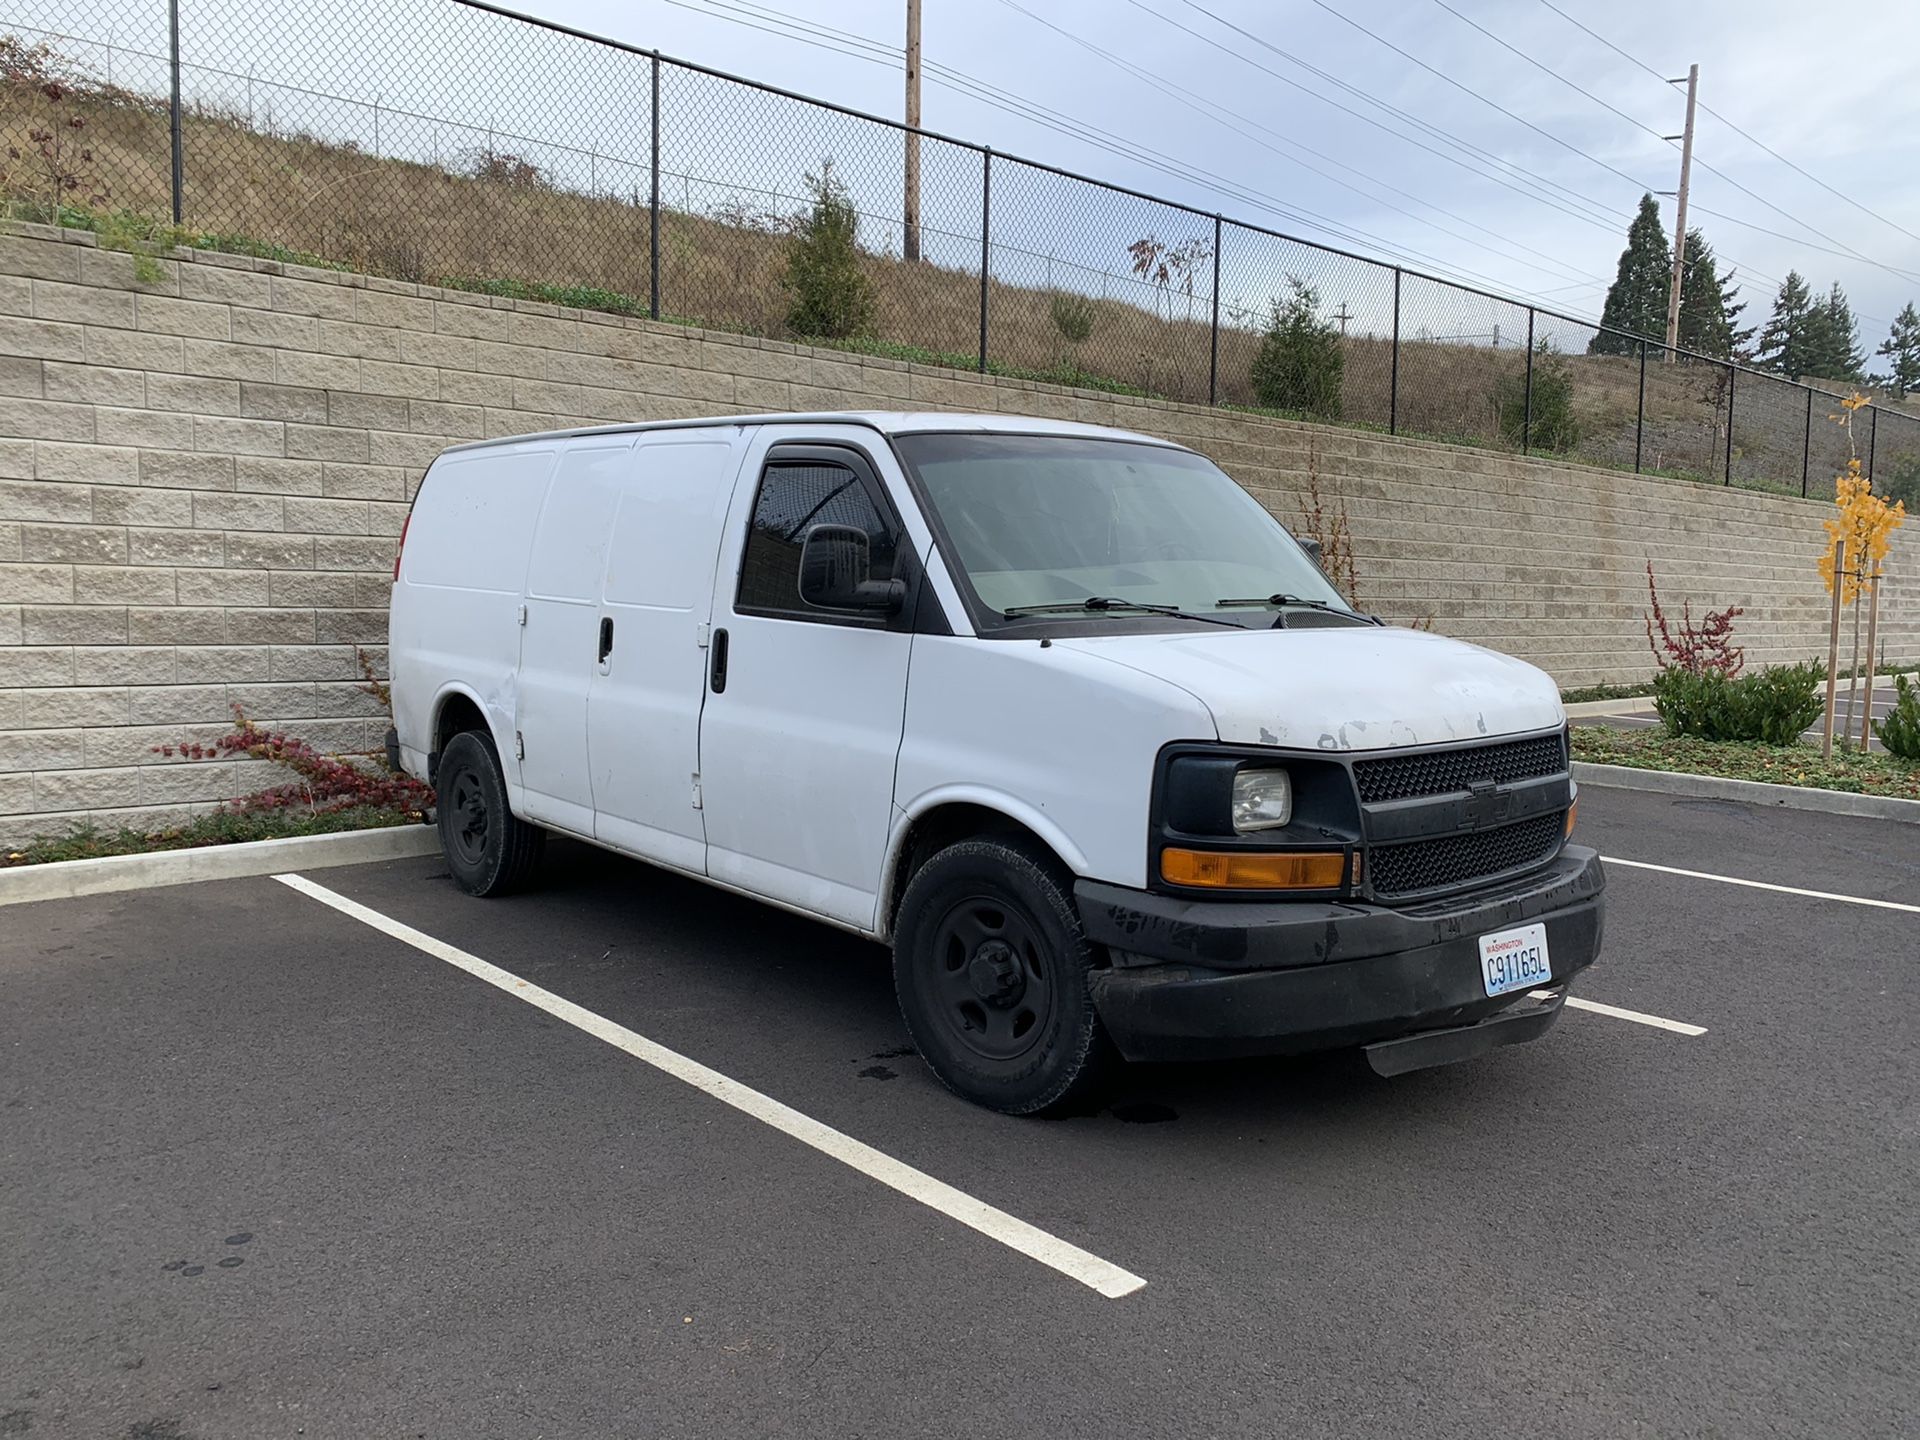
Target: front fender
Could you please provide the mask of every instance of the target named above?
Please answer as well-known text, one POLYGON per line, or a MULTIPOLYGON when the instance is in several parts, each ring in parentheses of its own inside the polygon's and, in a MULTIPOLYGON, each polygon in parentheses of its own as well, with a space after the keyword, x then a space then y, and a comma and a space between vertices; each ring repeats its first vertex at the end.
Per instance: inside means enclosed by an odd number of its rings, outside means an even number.
POLYGON ((1085 853, 1057 822, 1036 807, 1003 790, 983 784, 957 783, 935 787, 913 798, 904 808, 896 805, 879 895, 882 899, 876 925, 877 937, 884 941, 890 937, 892 918, 884 898, 893 895, 915 826, 923 818, 948 805, 966 805, 992 811, 1026 828, 1046 844, 1077 878, 1089 874, 1092 868, 1085 853))

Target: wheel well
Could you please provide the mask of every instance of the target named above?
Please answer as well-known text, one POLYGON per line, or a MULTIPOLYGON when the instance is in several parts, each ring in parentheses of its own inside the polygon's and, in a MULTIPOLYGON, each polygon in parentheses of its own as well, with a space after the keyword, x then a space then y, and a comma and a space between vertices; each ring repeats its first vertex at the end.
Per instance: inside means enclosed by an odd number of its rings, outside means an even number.
POLYGON ((471 698, 455 692, 443 701, 435 724, 433 745, 430 762, 437 765, 438 757, 457 734, 470 730, 491 734, 483 712, 471 698))
POLYGON ((1040 855, 1050 858, 1064 880, 1070 881, 1072 874, 1051 845, 1034 830, 1000 811, 974 803, 956 802, 935 807, 914 820, 904 841, 894 874, 886 913, 887 933, 891 934, 901 900, 915 872, 926 859, 955 842, 989 835, 1026 840, 1040 855))

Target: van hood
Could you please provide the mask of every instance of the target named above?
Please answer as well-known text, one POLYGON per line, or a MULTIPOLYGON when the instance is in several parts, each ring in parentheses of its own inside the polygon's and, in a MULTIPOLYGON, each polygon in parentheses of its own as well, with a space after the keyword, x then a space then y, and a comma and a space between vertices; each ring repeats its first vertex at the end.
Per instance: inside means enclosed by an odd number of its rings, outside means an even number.
POLYGON ((1210 709, 1222 742, 1345 751, 1463 741, 1553 728, 1565 723, 1557 686, 1549 676, 1530 664, 1485 648, 1431 633, 1399 628, 1331 628, 1106 635, 1056 639, 1053 643, 1157 677, 1189 692, 1210 709))

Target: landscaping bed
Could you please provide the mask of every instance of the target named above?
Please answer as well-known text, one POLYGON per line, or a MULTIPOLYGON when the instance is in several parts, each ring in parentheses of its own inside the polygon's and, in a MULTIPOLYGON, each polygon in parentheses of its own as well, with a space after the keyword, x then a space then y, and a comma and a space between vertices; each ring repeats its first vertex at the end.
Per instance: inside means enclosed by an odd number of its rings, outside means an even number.
POLYGON ((1899 798, 1920 800, 1920 766, 1884 754, 1837 750, 1824 761, 1816 747, 1804 743, 1781 747, 1749 742, 1708 741, 1687 737, 1673 737, 1656 730, 1621 730, 1598 726, 1576 726, 1572 732, 1572 756, 1576 761, 1899 798))
POLYGON ((181 824, 156 831, 81 825, 60 835, 33 840, 0 853, 0 868, 212 846, 398 826, 420 821, 419 813, 409 815, 389 807, 371 805, 314 812, 283 810, 221 810, 197 816, 181 824))

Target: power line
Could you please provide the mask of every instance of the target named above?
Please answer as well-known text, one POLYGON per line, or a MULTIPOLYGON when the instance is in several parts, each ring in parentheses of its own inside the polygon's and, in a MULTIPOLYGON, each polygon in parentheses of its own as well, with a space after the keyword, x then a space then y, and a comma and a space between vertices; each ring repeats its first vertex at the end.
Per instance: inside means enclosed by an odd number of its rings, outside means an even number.
POLYGON ((1137 9, 1199 41, 1381 131, 1392 138, 1409 143, 1462 167, 1479 178, 1494 180, 1525 196, 1616 233, 1623 212, 1611 210, 1604 204, 1401 109, 1286 50, 1207 11, 1200 11, 1306 73, 1462 152, 1499 168, 1507 174, 1488 175, 1393 129, 1275 71, 1207 35, 1138 0, 1128 0, 1137 9), (1551 199, 1508 183, 1509 176, 1523 176, 1558 194, 1551 199), (1584 210, 1570 209, 1560 202, 1561 197, 1584 210))
MULTIPOLYGON (((1503 37, 1462 13, 1446 0, 1433 0, 1434 4, 1477 32, 1563 85, 1664 143, 1668 137, 1562 74, 1503 37)), ((1818 238, 1837 248, 1827 252, 1874 266, 1903 279, 1920 282, 1920 275, 1905 271, 1868 256, 1796 216, 1704 160, 1696 157, 1696 161, 1702 168, 1818 238)), ((1701 213, 1790 241, 1796 240, 1740 218, 1697 206, 1701 213)))
MULTIPOLYGON (((1003 4, 1140 80, 1225 125, 1220 114, 1259 129, 1289 148, 1296 148, 1481 232, 1499 244, 1507 244, 1545 260, 1560 277, 1594 278, 1533 247, 1510 242, 1495 231, 1347 164, 1335 157, 1301 144, 1260 122, 1213 102, 1040 17, 1014 0, 1000 0, 1003 4)), ((1465 243, 1474 244, 1472 239, 1370 194, 1340 176, 1286 155, 1294 163, 1371 201, 1465 243)), ((1275 154, 1280 152, 1238 126, 1229 124, 1228 128, 1275 154)), ((1518 256, 1508 256, 1536 269, 1544 268, 1518 256)))
MULTIPOLYGON (((1207 171, 1192 167, 1174 157, 1086 124, 1069 115, 1031 101, 935 61, 923 61, 924 71, 944 86, 1000 110, 1182 180, 1207 185, 1294 222, 1310 225, 1348 243, 1372 244, 1391 251, 1389 242, 1292 206, 1207 171)), ((775 34, 898 70, 902 63, 893 48, 837 29, 794 20, 744 0, 666 0, 671 4, 775 34), (717 12, 721 9, 758 11, 774 25, 803 25, 817 33, 828 33, 874 53, 863 53, 717 12)), ((1413 249, 1406 253, 1446 268, 1444 262, 1413 249)), ((1485 280, 1469 271, 1453 271, 1456 275, 1485 280)))
MULTIPOLYGON (((1521 117, 1517 116, 1503 107, 1485 99, 1476 92, 1463 85, 1449 76, 1422 61, 1416 56, 1396 45, 1390 41, 1334 10, 1328 10, 1338 18, 1359 30, 1370 38, 1399 54, 1421 68, 1425 69, 1457 88, 1474 97, 1483 101, 1502 113, 1508 115, 1530 128, 1539 129, 1521 117)), ((1263 37, 1218 15, 1192 0, 1182 0, 1183 3, 1214 20, 1226 28, 1261 47, 1288 60, 1293 63, 1298 64, 1310 69, 1314 69, 1315 73, 1325 76, 1334 83, 1339 84, 1348 89, 1352 88, 1341 81, 1314 67, 1308 66, 1305 62, 1274 45, 1263 37)), ((1188 34, 1200 39, 1229 55, 1237 58, 1263 72, 1285 80, 1285 76, 1280 76, 1269 68, 1221 44, 1217 41, 1173 20, 1167 16, 1161 15, 1147 6, 1140 0, 1128 0, 1134 5, 1150 14, 1154 14, 1188 34)), ((1782 283, 1778 278, 1770 276, 1749 266, 1745 266, 1732 257, 1727 257, 1731 266, 1730 275, 1736 272, 1742 272, 1777 288, 1782 283)), ((1436 127, 1426 126, 1425 122, 1421 122, 1416 119, 1415 123, 1419 123, 1425 128, 1436 131, 1442 136, 1446 136, 1458 144, 1469 146, 1470 142, 1463 141, 1436 127)), ((1610 235, 1618 235, 1620 232, 1618 224, 1618 218, 1621 212, 1608 212, 1617 216, 1614 224, 1601 226, 1610 235)), ((1400 136, 1395 132, 1382 127, 1378 127, 1396 138, 1407 139, 1410 137, 1400 136)), ((1536 175, 1535 178, 1547 184, 1554 184, 1563 191, 1567 187, 1559 187, 1556 182, 1547 181, 1544 177, 1540 177, 1536 175)), ((1542 130, 1542 134, 1548 134, 1548 138, 1556 140, 1556 142, 1566 146, 1568 142, 1562 141, 1542 130)), ((1635 186, 1648 191, 1651 187, 1642 186, 1636 179, 1635 186)), ((1601 203, 1593 201, 1587 197, 1580 197, 1597 206, 1601 203)), ((1604 166, 1605 162, 1598 161, 1596 157, 1588 156, 1587 157, 1604 166)), ((1576 149, 1577 153, 1585 155, 1585 151, 1577 151, 1577 147, 1569 147, 1576 149)), ((1541 196, 1533 196, 1529 198, 1546 199, 1541 196)), ((1431 153, 1431 147, 1421 146, 1422 149, 1428 149, 1431 153)), ((1320 4, 1322 0, 1314 0, 1315 4, 1320 4)), ((1577 194, 1577 192, 1568 191, 1569 194, 1577 194)), ((1324 4, 1321 8, 1328 8, 1324 4)), ((1409 141, 1417 145, 1418 142, 1409 141)), ((1346 107, 1335 107, 1344 109, 1346 107)), ((1406 112, 1395 112, 1404 114, 1406 112)), ((1534 172, 1524 172, 1530 174, 1534 172)), ((1524 194, 1528 192, 1520 191, 1524 194)), ((1359 117, 1364 119, 1368 117, 1359 117)))
MULTIPOLYGON (((1450 85, 1572 153, 1628 182, 1643 193, 1651 191, 1654 187, 1505 107, 1348 16, 1326 0, 1310 0, 1319 8, 1450 85)), ((1258 38, 1205 10, 1193 0, 1183 2, 1250 38, 1258 38)))
MULTIPOLYGON (((1371 39, 1456 89, 1599 166, 1632 181, 1637 188, 1649 194, 1655 187, 1645 185, 1598 158, 1564 140, 1476 91, 1376 32, 1354 20, 1323 0, 1311 0, 1315 5, 1371 39)), ((1778 288, 1783 282, 1729 256, 1728 261, 1732 267, 1778 288)), ((1270 49, 1275 48, 1251 32, 1213 16, 1216 20, 1246 37, 1270 49)), ((1182 0, 1189 6, 1212 16, 1193 0, 1182 0)), ((1678 237, 1678 243, 1684 246, 1684 237, 1678 237)))
MULTIPOLYGON (((1459 167, 1481 179, 1489 179, 1525 197, 1550 206, 1596 226, 1611 235, 1619 234, 1618 222, 1624 213, 1508 162, 1495 160, 1552 189, 1560 190, 1613 220, 1599 219, 1558 202, 1557 198, 1516 185, 1504 176, 1486 174, 1452 155, 1393 129, 1257 61, 1250 56, 1180 22, 1138 0, 1128 0, 1136 7, 1227 55, 1389 135, 1459 167)), ((1253 43, 1350 91, 1355 88, 1283 50, 1259 36, 1191 0, 1182 0, 1183 4, 1253 43)), ((1480 151, 1478 147, 1426 122, 1412 119, 1412 123, 1463 150, 1480 151)), ((1635 180, 1636 188, 1646 189, 1635 180)))
MULTIPOLYGON (((1293 223, 1320 230, 1341 243, 1370 247, 1419 260, 1467 285, 1483 284, 1499 289, 1502 282, 1416 249, 1330 220, 1149 147, 1095 127, 1062 112, 1026 100, 949 67, 926 60, 923 65, 928 78, 984 103, 1164 174, 1217 191, 1293 223)), ((903 63, 894 48, 827 26, 798 21, 745 0, 666 0, 677 7, 898 70, 903 63), (794 33, 774 26, 804 27, 809 33, 794 33)))
MULTIPOLYGON (((1920 241, 1920 235, 1877 212, 1846 192, 1832 185, 1816 174, 1805 169, 1708 105, 1701 103, 1699 108, 1779 162, 1870 217, 1916 241, 1920 241)), ((1545 7, 1593 39, 1664 83, 1667 79, 1659 71, 1586 25, 1549 0, 1539 0, 1545 7)))
MULTIPOLYGON (((1269 51, 1324 78, 1346 90, 1352 91, 1354 88, 1325 71, 1319 69, 1275 45, 1263 37, 1220 16, 1200 5, 1194 0, 1181 0, 1187 5, 1214 20, 1235 33, 1269 51)), ((1251 66, 1290 84, 1296 84, 1297 89, 1297 83, 1290 80, 1265 66, 1205 35, 1153 9, 1141 0, 1128 0, 1131 4, 1149 14, 1153 15, 1178 29, 1251 66)), ((1345 22, 1359 29, 1366 35, 1393 50, 1400 55, 1452 84, 1478 99, 1485 99, 1475 92, 1455 81, 1450 77, 1428 65, 1415 56, 1363 26, 1336 11, 1329 11, 1345 22)), ((1727 256, 1729 267, 1729 278, 1738 275, 1759 280, 1777 289, 1783 283, 1779 278, 1771 276, 1753 267, 1742 264, 1736 257, 1727 256)), ((1389 106, 1385 108, 1436 135, 1467 149, 1480 150, 1480 148, 1438 127, 1432 126, 1405 112, 1389 106)), ((1547 179, 1530 171, 1522 171, 1540 182, 1551 186, 1597 207, 1602 203, 1593 200, 1547 179)), ((1490 101, 1486 101, 1494 108, 1518 120, 1523 124, 1538 130, 1522 117, 1514 116, 1512 112, 1490 101)), ((1404 139, 1418 146, 1418 142, 1369 120, 1368 123, 1372 123, 1394 138, 1404 139)), ((1609 235, 1616 235, 1620 233, 1618 225, 1619 212, 1609 212, 1616 216, 1615 223, 1601 226, 1609 235)), ((1517 191, 1517 193, 1528 194, 1530 198, 1546 201, 1547 197, 1536 195, 1532 195, 1525 191, 1517 191)), ((1329 103, 1349 114, 1357 113, 1329 101, 1329 103)), ((1555 293, 1551 291, 1535 291, 1534 294, 1541 295, 1555 293)), ((1325 98, 1310 90, 1306 92, 1324 100, 1325 98)), ((1418 147, 1433 153, 1430 147, 1422 145, 1418 147)), ((1571 211, 1565 211, 1565 207, 1557 207, 1568 213, 1576 213, 1571 211)), ((1381 104, 1375 100, 1368 103, 1381 104)), ((1559 139, 1549 134, 1548 138, 1559 139)), ((1640 186, 1643 190, 1651 187, 1640 186)), ((1443 156, 1442 158, 1452 159, 1452 157, 1443 156)), ((1472 171, 1468 166, 1470 173, 1480 173, 1472 171)), ((1369 118, 1361 115, 1362 120, 1369 118)), ((1587 152, 1581 151, 1577 153, 1585 154, 1587 152)), ((1635 181, 1635 185, 1639 185, 1639 181, 1635 181)), ((1315 0, 1316 5, 1321 0, 1315 0)), ((1563 145, 1568 142, 1560 141, 1563 145)), ((1596 159, 1596 163, 1605 164, 1600 162, 1596 159)), ((1589 156, 1591 160, 1597 158, 1589 156)), ((1517 187, 1507 186, 1512 189, 1517 187)), ((1684 236, 1681 243, 1684 244, 1684 236)), ((1578 218, 1588 218, 1582 216, 1578 218)))

